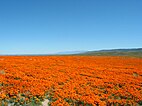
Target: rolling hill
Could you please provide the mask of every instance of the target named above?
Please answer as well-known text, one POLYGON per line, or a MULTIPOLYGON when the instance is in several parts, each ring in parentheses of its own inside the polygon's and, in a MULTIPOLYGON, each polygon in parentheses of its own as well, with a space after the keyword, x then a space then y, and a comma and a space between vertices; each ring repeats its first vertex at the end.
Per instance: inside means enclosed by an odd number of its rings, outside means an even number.
POLYGON ((136 48, 134 49, 116 49, 106 50, 92 51, 88 51, 83 53, 75 54, 76 55, 92 56, 129 56, 138 57, 142 57, 142 48, 136 48))

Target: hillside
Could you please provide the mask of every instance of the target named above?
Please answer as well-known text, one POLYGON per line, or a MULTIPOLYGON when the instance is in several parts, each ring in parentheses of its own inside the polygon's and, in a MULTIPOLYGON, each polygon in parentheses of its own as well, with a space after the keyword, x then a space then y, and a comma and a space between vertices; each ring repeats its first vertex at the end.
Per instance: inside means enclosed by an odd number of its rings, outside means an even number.
POLYGON ((88 51, 83 53, 77 54, 75 55, 87 55, 91 56, 89 55, 94 56, 129 56, 138 57, 142 57, 142 48, 138 48, 134 49, 117 49, 107 50, 93 51, 88 51))

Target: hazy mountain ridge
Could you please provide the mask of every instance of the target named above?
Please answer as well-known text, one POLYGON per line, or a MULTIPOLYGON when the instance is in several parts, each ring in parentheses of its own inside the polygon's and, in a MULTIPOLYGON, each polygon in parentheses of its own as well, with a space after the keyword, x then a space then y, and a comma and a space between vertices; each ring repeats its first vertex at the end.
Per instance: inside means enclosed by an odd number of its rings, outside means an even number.
POLYGON ((75 56, 125 56, 138 57, 142 57, 142 48, 136 48, 132 49, 112 49, 104 50, 88 51, 68 51, 55 53, 47 54, 0 54, 2 56, 70 56, 68 55, 75 56))
POLYGON ((129 56, 138 57, 142 57, 142 48, 136 48, 132 49, 114 49, 106 50, 92 51, 88 51, 83 53, 77 54, 75 55, 90 55, 94 56, 92 55, 97 56, 129 56))
POLYGON ((63 51, 65 52, 60 52, 54 54, 75 54, 84 53, 88 51, 63 51))

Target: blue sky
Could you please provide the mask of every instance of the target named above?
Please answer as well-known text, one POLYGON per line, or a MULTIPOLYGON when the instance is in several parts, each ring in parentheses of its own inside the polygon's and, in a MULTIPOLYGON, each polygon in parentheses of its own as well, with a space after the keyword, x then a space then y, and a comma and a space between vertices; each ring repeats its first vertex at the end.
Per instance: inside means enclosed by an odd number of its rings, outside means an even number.
POLYGON ((118 48, 135 48, 142 47, 142 0, 0 0, 0 54, 42 54, 59 52, 64 51, 94 50, 118 48))

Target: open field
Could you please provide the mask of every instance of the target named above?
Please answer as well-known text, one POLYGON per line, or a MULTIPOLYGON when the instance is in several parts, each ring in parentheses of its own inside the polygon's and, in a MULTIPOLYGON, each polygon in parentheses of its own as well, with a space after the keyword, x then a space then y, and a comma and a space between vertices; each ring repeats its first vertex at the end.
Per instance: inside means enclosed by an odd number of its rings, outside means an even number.
POLYGON ((49 101, 48 105, 57 106, 117 106, 138 106, 142 105, 142 58, 123 57, 99 56, 0 56, 0 105, 5 106, 9 104, 20 106, 38 106, 42 105, 42 102, 48 99, 49 101))

